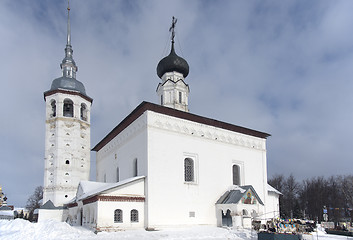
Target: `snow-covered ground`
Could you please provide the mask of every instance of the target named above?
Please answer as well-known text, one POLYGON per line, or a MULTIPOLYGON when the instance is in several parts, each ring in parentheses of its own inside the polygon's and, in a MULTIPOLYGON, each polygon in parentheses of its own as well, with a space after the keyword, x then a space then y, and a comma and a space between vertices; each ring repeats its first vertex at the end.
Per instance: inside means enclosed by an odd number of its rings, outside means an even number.
MULTIPOLYGON (((134 230, 109 233, 103 232, 96 234, 82 227, 72 227, 65 223, 51 220, 39 223, 31 223, 21 219, 9 220, 0 220, 0 239, 3 240, 45 240, 50 240, 54 239, 61 240, 69 239, 106 240, 115 239, 134 240, 143 239, 152 240, 161 239, 165 240, 190 239, 196 240, 200 239, 205 240, 211 239, 214 240, 226 240, 230 239, 234 240, 238 239, 253 240, 257 239, 257 235, 256 232, 248 230, 234 230, 222 228, 201 226, 199 227, 175 229, 167 229, 159 231, 154 231, 134 230)), ((353 239, 352 237, 348 237, 332 235, 327 235, 322 230, 305 239, 316 240, 316 239, 327 240, 353 239)))

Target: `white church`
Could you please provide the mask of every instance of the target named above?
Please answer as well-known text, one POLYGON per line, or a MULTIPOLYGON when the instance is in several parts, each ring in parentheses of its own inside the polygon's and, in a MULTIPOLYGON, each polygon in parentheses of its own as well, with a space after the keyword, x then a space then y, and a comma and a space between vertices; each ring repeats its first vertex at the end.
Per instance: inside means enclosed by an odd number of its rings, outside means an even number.
POLYGON ((186 81, 189 71, 189 64, 175 53, 174 38, 175 18, 172 23, 171 53, 158 63, 157 74, 161 81, 157 88, 159 104, 143 102, 111 130, 92 150, 96 152, 96 181, 90 181, 90 113, 93 99, 87 95, 84 85, 76 79, 77 66, 74 60, 71 42, 70 19, 68 10, 67 42, 65 50, 65 57, 61 63, 62 77, 53 80, 51 88, 44 93, 46 108, 45 163, 43 205, 39 211, 39 222, 48 219, 57 219, 75 225, 81 225, 96 231, 113 231, 129 229, 159 229, 167 227, 207 225, 251 228, 252 221, 262 221, 279 216, 279 192, 267 183, 266 139, 271 135, 266 133, 190 113, 188 108, 189 86, 186 81))

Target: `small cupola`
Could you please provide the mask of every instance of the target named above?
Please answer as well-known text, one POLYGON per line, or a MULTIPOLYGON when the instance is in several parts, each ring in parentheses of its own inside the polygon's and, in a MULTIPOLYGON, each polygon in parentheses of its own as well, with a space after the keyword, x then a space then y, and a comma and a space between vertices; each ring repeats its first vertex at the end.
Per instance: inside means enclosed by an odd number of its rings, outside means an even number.
POLYGON ((189 86, 183 80, 188 76, 189 72, 189 66, 186 60, 176 54, 174 48, 175 26, 177 20, 174 16, 172 20, 172 25, 169 30, 172 32, 171 43, 171 50, 169 55, 165 57, 158 63, 157 68, 157 75, 162 81, 157 88, 157 93, 160 99, 160 105, 188 112, 188 104, 189 86))

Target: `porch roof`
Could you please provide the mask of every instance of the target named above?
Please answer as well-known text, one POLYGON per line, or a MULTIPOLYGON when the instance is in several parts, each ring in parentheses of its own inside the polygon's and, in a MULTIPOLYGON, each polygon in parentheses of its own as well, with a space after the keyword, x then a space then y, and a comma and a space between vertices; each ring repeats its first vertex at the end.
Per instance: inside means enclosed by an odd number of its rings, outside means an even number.
POLYGON ((242 198, 248 191, 250 189, 256 198, 258 202, 262 205, 264 205, 262 201, 256 192, 254 188, 250 185, 245 185, 247 186, 234 186, 220 197, 216 203, 217 204, 238 204, 239 202, 242 198))

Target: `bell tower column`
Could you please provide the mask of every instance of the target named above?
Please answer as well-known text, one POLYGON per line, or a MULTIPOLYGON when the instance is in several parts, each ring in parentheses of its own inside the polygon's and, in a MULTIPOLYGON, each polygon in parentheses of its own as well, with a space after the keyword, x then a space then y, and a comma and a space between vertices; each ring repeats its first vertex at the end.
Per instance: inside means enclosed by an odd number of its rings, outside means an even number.
POLYGON ((86 95, 85 87, 81 82, 76 79, 76 73, 78 69, 73 58, 73 50, 71 44, 70 17, 70 9, 68 6, 67 37, 67 42, 65 50, 65 56, 60 65, 62 72, 62 76, 52 81, 51 89, 43 93, 46 104, 46 122, 45 151, 44 190, 43 191, 43 205, 50 200, 56 208, 62 206, 70 200, 75 197, 78 185, 81 180, 89 180, 90 166, 90 112, 93 99, 86 95))

